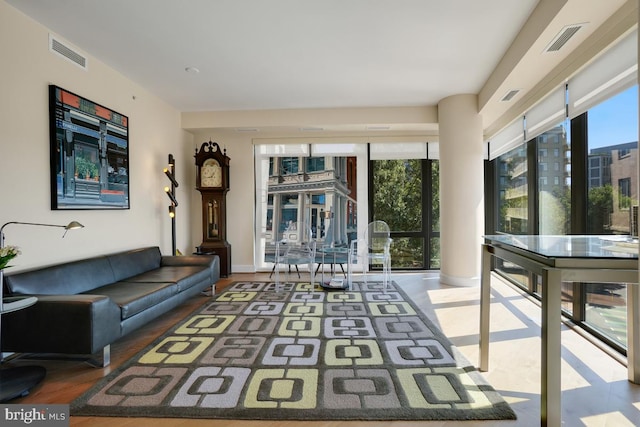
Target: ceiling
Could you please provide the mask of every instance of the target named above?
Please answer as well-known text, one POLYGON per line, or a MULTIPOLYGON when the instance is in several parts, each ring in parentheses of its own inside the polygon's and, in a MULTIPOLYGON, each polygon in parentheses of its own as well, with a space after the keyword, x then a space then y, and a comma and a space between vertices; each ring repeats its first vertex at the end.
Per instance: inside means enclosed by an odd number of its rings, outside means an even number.
MULTIPOLYGON (((551 3, 576 3, 570 0, 190 0, 6 0, 12 5, 45 26, 81 51, 105 63, 183 112, 335 108, 435 106, 442 99, 454 94, 479 93, 491 85, 491 77, 508 56, 503 58, 536 7, 551 3)), ((504 95, 502 86, 520 61, 516 60, 487 97, 504 95)), ((581 0, 577 3, 613 3, 613 11, 623 1, 581 0)), ((533 46, 531 41, 522 52, 533 46)))

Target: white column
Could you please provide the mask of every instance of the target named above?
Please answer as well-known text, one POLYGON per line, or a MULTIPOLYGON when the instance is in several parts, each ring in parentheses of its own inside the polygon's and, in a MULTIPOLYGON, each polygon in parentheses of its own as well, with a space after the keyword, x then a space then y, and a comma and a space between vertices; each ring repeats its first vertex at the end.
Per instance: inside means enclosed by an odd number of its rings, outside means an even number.
POLYGON ((457 286, 477 286, 480 282, 482 235, 484 231, 484 172, 482 122, 477 106, 477 95, 453 95, 440 101, 438 105, 440 172, 440 252, 441 260, 440 279, 442 283, 457 286))

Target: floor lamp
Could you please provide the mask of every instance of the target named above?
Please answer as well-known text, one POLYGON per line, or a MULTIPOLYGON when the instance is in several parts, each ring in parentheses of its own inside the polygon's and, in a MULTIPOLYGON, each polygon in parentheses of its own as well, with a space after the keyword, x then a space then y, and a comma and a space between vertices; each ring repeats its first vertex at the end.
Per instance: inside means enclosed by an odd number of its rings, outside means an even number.
POLYGON ((172 229, 172 254, 173 256, 177 255, 176 238, 176 221, 175 217, 178 204, 175 194, 175 190, 179 185, 175 178, 175 160, 172 154, 168 154, 168 167, 164 169, 164 173, 169 179, 172 185, 164 187, 164 190, 171 202, 169 206, 169 215, 171 219, 172 229))
MULTIPOLYGON (((24 366, 4 369, 0 368, 0 402, 4 402, 28 394, 29 390, 42 381, 46 374, 45 368, 40 366, 24 366)), ((24 297, 8 298, 6 304, 3 296, 4 286, 4 280, 3 269, 0 269, 0 336, 1 334, 1 320, 2 314, 23 309, 37 302, 37 298, 33 297, 24 297)), ((13 221, 5 223, 0 229, 0 249, 5 248, 5 241, 4 228, 10 225, 23 225, 64 228, 63 239, 68 230, 83 228, 84 226, 77 221, 73 221, 66 225, 61 225, 13 221)), ((0 363, 2 360, 2 353, 0 344, 0 363)))

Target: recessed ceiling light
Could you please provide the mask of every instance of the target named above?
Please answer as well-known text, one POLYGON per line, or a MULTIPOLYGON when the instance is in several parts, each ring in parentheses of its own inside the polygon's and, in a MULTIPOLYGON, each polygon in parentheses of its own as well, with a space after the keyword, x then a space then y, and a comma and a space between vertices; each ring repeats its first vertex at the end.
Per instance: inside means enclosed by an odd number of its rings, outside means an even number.
POLYGON ((322 131, 325 129, 321 127, 304 127, 299 129, 302 131, 322 131))
POLYGON ((198 68, 194 67, 187 67, 186 66, 185 71, 189 73, 193 73, 196 74, 200 72, 200 70, 198 68))

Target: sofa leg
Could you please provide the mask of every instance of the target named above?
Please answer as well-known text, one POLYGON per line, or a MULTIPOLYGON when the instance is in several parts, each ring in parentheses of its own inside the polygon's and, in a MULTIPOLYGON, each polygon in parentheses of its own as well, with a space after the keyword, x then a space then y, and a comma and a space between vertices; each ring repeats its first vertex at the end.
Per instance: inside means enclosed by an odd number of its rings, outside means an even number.
POLYGON ((86 362, 95 367, 106 367, 110 365, 110 345, 106 345, 102 350, 102 354, 97 353, 93 354, 89 360, 86 362))
POLYGON ((102 366, 105 367, 110 365, 110 345, 106 345, 103 349, 102 360, 102 366))
POLYGON ((215 283, 211 285, 210 290, 208 289, 210 288, 206 288, 201 291, 201 295, 206 296, 211 296, 211 297, 215 295, 215 288, 216 290, 215 283))

